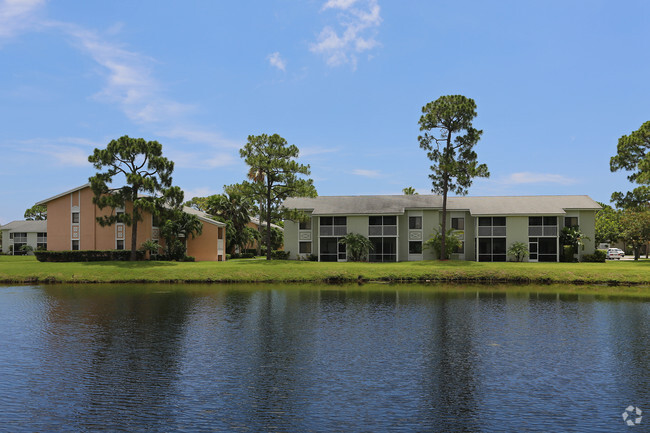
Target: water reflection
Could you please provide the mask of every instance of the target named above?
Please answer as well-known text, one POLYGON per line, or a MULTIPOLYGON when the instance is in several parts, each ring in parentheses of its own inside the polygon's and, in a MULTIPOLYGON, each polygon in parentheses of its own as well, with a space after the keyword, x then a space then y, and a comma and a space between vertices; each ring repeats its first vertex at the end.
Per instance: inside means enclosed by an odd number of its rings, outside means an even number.
POLYGON ((624 292, 604 293, 598 288, 568 288, 563 291, 531 287, 517 289, 419 286, 205 286, 197 285, 0 287, 0 340, 7 349, 0 352, 0 402, 3 406, 0 423, 10 431, 204 431, 517 431, 610 431, 625 427, 619 416, 628 404, 650 409, 650 299, 631 296, 624 292))

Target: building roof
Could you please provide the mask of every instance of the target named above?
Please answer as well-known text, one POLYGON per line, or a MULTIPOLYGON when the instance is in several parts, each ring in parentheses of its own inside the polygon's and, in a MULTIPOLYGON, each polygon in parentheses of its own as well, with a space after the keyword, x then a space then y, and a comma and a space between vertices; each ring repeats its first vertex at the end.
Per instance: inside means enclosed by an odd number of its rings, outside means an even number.
MULTIPOLYGON (((260 219, 256 217, 250 217, 250 222, 258 226, 260 225, 260 219)), ((284 231, 283 227, 280 226, 275 224, 271 223, 271 227, 274 228, 275 228, 281 231, 284 231)), ((263 226, 266 227, 266 223, 264 222, 263 221, 263 226)))
POLYGON ((183 211, 188 214, 196 215, 202 222, 206 222, 220 227, 225 227, 226 225, 225 223, 212 219, 210 215, 204 212, 191 208, 192 207, 183 206, 183 211))
MULTIPOLYGON (((225 223, 218 221, 212 219, 210 215, 204 212, 199 211, 189 207, 183 206, 183 211, 186 213, 196 215, 201 221, 206 222, 220 227, 224 227, 227 225, 225 223)), ((44 205, 49 202, 69 194, 86 188, 90 188, 91 184, 87 183, 80 186, 59 194, 44 200, 37 202, 36 205, 44 205)))
POLYGON ((48 203, 49 202, 69 194, 83 189, 87 187, 89 188, 90 187, 90 183, 86 183, 86 184, 80 186, 64 192, 56 195, 52 197, 42 200, 34 204, 37 205, 44 205, 48 203))
POLYGON ((2 226, 0 226, 1 231, 8 230, 11 232, 40 232, 44 233, 47 232, 47 220, 36 221, 32 221, 16 220, 18 221, 13 221, 2 226))
MULTIPOLYGON (((442 209, 442 196, 434 195, 375 195, 371 196, 321 196, 313 198, 287 198, 282 205, 286 208, 311 211, 313 215, 359 215, 402 214, 407 210, 430 209, 442 209)), ((585 195, 576 195, 572 196, 512 196, 478 197, 448 197, 447 211, 469 211, 472 216, 487 215, 560 215, 565 214, 567 210, 597 210, 601 208, 594 200, 585 195)))

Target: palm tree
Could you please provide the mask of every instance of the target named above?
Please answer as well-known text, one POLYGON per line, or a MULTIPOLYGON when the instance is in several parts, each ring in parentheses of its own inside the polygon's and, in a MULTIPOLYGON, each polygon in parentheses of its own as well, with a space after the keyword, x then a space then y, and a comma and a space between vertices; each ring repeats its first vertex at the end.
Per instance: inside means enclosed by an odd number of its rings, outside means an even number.
POLYGON ((410 187, 403 188, 403 191, 404 195, 419 195, 415 190, 413 187, 409 186, 410 187))
POLYGON ((374 249, 374 248, 370 240, 366 237, 360 234, 354 233, 350 233, 346 235, 346 236, 339 240, 340 243, 346 245, 348 250, 351 261, 360 261, 366 256, 368 252, 374 249))
POLYGON ((219 216, 224 219, 228 225, 227 232, 228 250, 232 252, 238 246, 242 248, 251 240, 250 232, 245 229, 250 221, 250 210, 252 206, 252 201, 236 188, 224 187, 224 193, 215 195, 208 197, 207 204, 207 212, 213 215, 219 216))

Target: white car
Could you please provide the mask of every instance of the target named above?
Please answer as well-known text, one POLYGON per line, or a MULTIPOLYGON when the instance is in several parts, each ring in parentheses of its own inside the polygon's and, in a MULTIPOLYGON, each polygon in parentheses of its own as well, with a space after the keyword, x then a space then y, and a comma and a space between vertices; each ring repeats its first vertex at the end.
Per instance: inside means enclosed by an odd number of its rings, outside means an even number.
POLYGON ((625 252, 620 249, 616 248, 609 248, 607 251, 606 258, 609 259, 613 260, 615 259, 619 260, 624 257, 624 253, 625 252))

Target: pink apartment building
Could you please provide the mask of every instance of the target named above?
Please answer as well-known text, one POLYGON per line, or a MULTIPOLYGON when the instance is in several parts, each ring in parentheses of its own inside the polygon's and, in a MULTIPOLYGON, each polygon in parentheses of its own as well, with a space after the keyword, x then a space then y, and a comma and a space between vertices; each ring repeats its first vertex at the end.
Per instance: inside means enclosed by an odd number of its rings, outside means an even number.
MULTIPOLYGON (((92 201, 94 195, 89 183, 36 203, 47 207, 47 227, 48 251, 77 250, 94 250, 131 249, 131 227, 121 223, 103 227, 97 221, 97 217, 111 214, 114 210, 110 208, 99 209, 92 201)), ((184 212, 196 215, 203 224, 202 234, 194 238, 190 237, 186 238, 187 255, 192 256, 198 261, 225 261, 225 240, 226 224, 212 219, 204 213, 184 206, 184 212)), ((153 216, 145 212, 143 220, 138 223, 137 244, 141 244, 147 240, 153 240, 164 246, 163 240, 160 236, 158 227, 154 226, 153 216)), ((130 211, 131 204, 127 203, 126 211, 130 211)), ((125 210, 116 208, 116 212, 125 210)))

